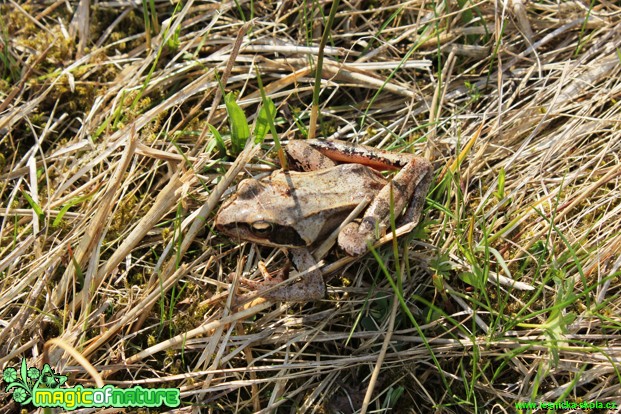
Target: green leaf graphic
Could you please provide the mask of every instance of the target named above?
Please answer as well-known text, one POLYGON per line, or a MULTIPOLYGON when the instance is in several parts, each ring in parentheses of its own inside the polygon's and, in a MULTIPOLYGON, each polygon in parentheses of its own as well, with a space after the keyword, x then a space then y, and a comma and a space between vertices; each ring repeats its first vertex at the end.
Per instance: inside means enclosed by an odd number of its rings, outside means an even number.
POLYGON ((45 364, 42 371, 41 378, 41 382, 47 386, 49 388, 56 388, 57 384, 54 371, 53 371, 49 365, 50 364, 45 364))
POLYGON ((32 396, 32 390, 29 385, 29 376, 39 375, 37 370, 32 368, 28 369, 25 359, 22 359, 21 365, 19 369, 19 379, 17 373, 17 369, 12 367, 6 369, 3 373, 3 378, 8 384, 4 391, 8 392, 12 389, 14 389, 13 394, 13 399, 18 403, 24 405, 30 403, 32 396), (34 370, 37 371, 35 374, 34 370))
POLYGON ((20 371, 20 375, 22 383, 25 385, 28 391, 31 391, 27 381, 27 373, 28 369, 25 358, 23 358, 22 361, 20 371))
POLYGON ((68 378, 67 376, 63 375, 57 375, 56 378, 58 382, 58 385, 59 387, 65 384, 68 378))

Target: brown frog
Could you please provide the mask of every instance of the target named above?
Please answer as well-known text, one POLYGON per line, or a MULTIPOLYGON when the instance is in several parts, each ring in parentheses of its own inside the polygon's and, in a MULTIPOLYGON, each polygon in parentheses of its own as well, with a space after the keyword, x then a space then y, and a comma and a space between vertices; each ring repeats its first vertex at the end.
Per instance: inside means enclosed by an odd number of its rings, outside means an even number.
MULTIPOLYGON (((396 153, 334 140, 294 140, 285 147, 288 154, 304 172, 278 170, 262 180, 246 179, 240 183, 236 193, 225 202, 216 215, 215 224, 218 230, 234 239, 254 242, 261 245, 288 248, 295 266, 301 273, 317 264, 309 250, 338 228, 353 210, 365 199, 371 201, 359 220, 353 221, 340 230, 337 243, 347 254, 355 256, 365 254, 368 245, 379 238, 380 229, 387 226, 391 209, 391 190, 393 201, 392 206, 397 217, 409 205, 405 214, 407 222, 418 222, 432 177, 432 165, 428 160, 405 153, 396 153), (384 178, 376 169, 401 169, 390 181, 384 178), (337 165, 336 161, 350 163, 337 165)), ((258 294, 266 299, 277 301, 300 301, 317 300, 326 296, 322 273, 316 268, 307 272, 298 282, 258 294)), ((280 281, 273 279, 262 284, 268 286, 280 281)))

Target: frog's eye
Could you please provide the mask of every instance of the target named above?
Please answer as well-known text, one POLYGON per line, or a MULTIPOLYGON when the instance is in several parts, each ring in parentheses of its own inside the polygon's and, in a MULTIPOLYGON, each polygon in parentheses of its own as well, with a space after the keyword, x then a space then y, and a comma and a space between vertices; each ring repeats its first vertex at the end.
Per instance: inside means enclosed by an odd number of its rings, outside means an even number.
POLYGON ((263 237, 267 236, 271 234, 273 229, 273 224, 269 222, 265 221, 258 221, 251 224, 252 228, 252 231, 256 236, 263 237))

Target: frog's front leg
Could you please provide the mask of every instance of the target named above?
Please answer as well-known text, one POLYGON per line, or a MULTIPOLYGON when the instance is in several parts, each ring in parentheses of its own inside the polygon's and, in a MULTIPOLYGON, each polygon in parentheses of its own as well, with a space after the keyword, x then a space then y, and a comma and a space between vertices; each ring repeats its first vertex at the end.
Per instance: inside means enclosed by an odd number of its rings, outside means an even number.
MULTIPOLYGON (((325 298, 326 290, 322 272, 316 266, 317 262, 306 248, 298 248, 296 249, 290 249, 290 253, 292 261, 299 273, 305 273, 300 280, 288 285, 273 289, 268 289, 264 292, 259 291, 259 296, 271 301, 299 302, 303 302, 319 300, 325 298)), ((263 288, 282 282, 282 278, 274 279, 261 284, 263 288)))
POLYGON ((367 243, 376 240, 375 232, 377 227, 388 222, 391 209, 391 191, 393 200, 392 207, 397 215, 402 212, 406 204, 410 202, 405 218, 410 222, 418 222, 431 181, 432 169, 431 163, 427 159, 403 154, 410 159, 394 178, 378 194, 367 209, 360 223, 353 222, 348 224, 339 234, 338 240, 339 244, 348 254, 353 256, 364 254, 367 250, 367 243))

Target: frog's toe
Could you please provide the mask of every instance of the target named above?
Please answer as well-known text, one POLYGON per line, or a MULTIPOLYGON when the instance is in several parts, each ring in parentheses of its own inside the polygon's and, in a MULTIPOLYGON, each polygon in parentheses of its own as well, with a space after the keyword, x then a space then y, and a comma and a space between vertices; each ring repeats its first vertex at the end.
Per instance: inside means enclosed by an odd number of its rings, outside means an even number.
POLYGON ((367 252, 367 239, 369 239, 369 234, 365 231, 360 231, 364 229, 357 223, 352 222, 345 226, 338 235, 338 244, 348 255, 353 256, 361 255, 367 252))

